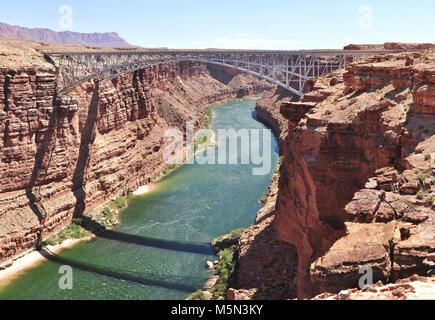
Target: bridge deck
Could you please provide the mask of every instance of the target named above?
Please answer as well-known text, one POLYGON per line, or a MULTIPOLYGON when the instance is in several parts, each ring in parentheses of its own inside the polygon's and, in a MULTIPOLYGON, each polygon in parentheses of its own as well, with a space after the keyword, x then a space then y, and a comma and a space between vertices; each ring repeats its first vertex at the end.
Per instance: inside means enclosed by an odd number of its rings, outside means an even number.
POLYGON ((295 50, 291 51, 281 50, 222 50, 218 49, 198 50, 151 50, 129 50, 114 51, 83 51, 43 52, 59 66, 59 75, 58 88, 61 93, 67 89, 73 88, 83 82, 95 77, 100 81, 110 80, 120 75, 161 64, 185 61, 193 61, 218 65, 231 68, 254 75, 284 88, 297 95, 302 97, 306 83, 310 78, 314 78, 341 68, 345 68, 347 64, 360 60, 362 57, 400 52, 396 50, 295 50))
POLYGON ((315 55, 319 56, 338 55, 346 54, 351 55, 368 55, 385 54, 401 52, 405 50, 335 50, 331 49, 307 50, 294 50, 290 51, 286 50, 221 50, 217 49, 203 50, 185 50, 181 49, 167 50, 156 50, 148 49, 150 50, 106 51, 46 51, 42 53, 50 56, 69 55, 145 55, 168 55, 175 54, 179 55, 190 54, 208 54, 206 55, 215 54, 248 54, 253 55, 264 54, 297 55, 315 55))

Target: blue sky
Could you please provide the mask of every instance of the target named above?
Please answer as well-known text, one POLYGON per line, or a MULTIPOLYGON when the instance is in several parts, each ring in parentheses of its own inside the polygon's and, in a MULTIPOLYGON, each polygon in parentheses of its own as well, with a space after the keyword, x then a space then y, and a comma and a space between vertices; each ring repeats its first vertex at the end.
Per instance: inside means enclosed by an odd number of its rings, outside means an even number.
POLYGON ((2 0, 0 15, 1 22, 28 27, 42 27, 61 31, 59 8, 63 5, 69 5, 72 9, 72 31, 81 32, 103 32, 116 31, 131 44, 148 47, 195 48, 238 48, 285 49, 340 48, 349 43, 381 43, 393 41, 410 42, 435 42, 435 0, 383 0, 379 1, 337 0, 318 1, 312 0, 213 0, 161 0, 157 1, 139 0, 52 0, 46 1, 24 0, 8 1, 2 0))

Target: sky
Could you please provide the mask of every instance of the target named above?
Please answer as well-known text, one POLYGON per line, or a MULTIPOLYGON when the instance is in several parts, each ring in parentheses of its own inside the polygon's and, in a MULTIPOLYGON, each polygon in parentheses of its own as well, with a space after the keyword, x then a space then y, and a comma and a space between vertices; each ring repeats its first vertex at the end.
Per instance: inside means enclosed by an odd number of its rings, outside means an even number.
POLYGON ((49 28, 56 31, 95 32, 116 32, 131 44, 144 47, 199 48, 279 49, 284 50, 309 49, 337 49, 351 43, 368 44, 390 42, 435 42, 435 0, 339 0, 259 0, 160 0, 156 1, 142 0, 18 0, 12 1, 0 0, 0 22, 27 27, 49 28))

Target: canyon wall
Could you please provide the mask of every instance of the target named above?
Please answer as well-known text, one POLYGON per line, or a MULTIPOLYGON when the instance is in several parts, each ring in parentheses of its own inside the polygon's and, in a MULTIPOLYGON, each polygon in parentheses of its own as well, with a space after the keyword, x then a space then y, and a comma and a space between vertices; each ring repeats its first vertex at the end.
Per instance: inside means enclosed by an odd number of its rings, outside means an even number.
POLYGON ((259 120, 268 125, 272 129, 274 133, 278 138, 279 145, 280 149, 280 154, 284 154, 286 150, 286 145, 285 140, 287 136, 288 132, 288 128, 287 124, 288 120, 281 114, 280 109, 281 103, 284 101, 297 101, 299 97, 291 94, 289 91, 284 89, 280 87, 275 87, 275 88, 265 93, 262 98, 257 101, 256 108, 257 116, 259 120))
POLYGON ((415 274, 426 276, 434 273, 434 263, 429 258, 435 250, 435 174, 434 170, 435 158, 435 57, 432 51, 379 56, 317 79, 312 92, 307 93, 302 101, 292 101, 288 98, 281 99, 281 115, 287 119, 287 134, 283 142, 284 151, 277 191, 272 192, 264 210, 268 212, 267 219, 262 219, 244 233, 239 241, 240 289, 232 292, 232 297, 255 298, 267 295, 271 298, 311 297, 322 292, 336 292, 348 288, 356 288, 365 268, 372 269, 374 282, 380 281, 386 283, 415 274), (254 232, 259 228, 273 235, 274 242, 262 241, 266 232, 254 232), (276 294, 268 284, 275 284, 280 294, 276 294))
POLYGON ((202 127, 203 117, 203 106, 222 100, 261 93, 272 86, 249 75, 229 73, 229 83, 224 83, 210 76, 214 72, 225 73, 225 69, 215 70, 200 63, 184 62, 162 65, 123 75, 110 81, 99 84, 91 81, 80 86, 68 95, 56 96, 55 91, 56 76, 54 67, 44 60, 43 55, 36 51, 25 52, 21 49, 16 56, 2 57, 0 72, 0 187, 0 263, 6 265, 15 257, 33 248, 43 239, 71 222, 73 217, 147 183, 164 167, 163 152, 166 142, 162 140, 166 128, 177 128, 184 130, 186 121, 194 121, 196 128, 202 127))

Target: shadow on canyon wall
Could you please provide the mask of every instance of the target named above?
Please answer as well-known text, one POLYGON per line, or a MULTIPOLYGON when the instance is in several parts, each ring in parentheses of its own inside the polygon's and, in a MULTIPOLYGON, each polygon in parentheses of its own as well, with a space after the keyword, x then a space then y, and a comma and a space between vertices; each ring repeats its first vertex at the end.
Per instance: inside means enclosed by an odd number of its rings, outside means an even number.
MULTIPOLYGON (((298 262, 297 251, 295 246, 279 239, 277 232, 272 225, 268 225, 254 237, 243 256, 239 258, 238 275, 239 280, 238 283, 243 289, 258 288, 258 290, 252 297, 253 300, 265 300, 288 299, 295 298, 297 294, 297 270, 298 262)), ((256 223, 259 224, 274 215, 274 211, 269 216, 262 219, 256 223)))
MULTIPOLYGON (((182 291, 190 293, 196 291, 200 285, 197 286, 189 283, 194 283, 199 281, 195 278, 167 275, 158 275, 140 272, 131 272, 124 270, 115 270, 108 268, 91 264, 86 262, 79 261, 59 256, 44 247, 40 252, 47 260, 62 265, 67 265, 71 267, 82 271, 89 272, 103 276, 123 281, 128 281, 138 285, 155 286, 169 289, 182 291)), ((203 279, 204 280, 198 282, 204 282, 208 279, 203 279)))
POLYGON ((86 192, 84 188, 86 169, 88 162, 89 162, 90 148, 96 136, 95 131, 98 116, 99 100, 99 84, 97 83, 93 91, 93 93, 88 111, 87 117, 83 128, 81 131, 81 138, 78 158, 77 161, 72 180, 72 190, 76 200, 73 217, 80 217, 84 212, 86 205, 86 192))
MULTIPOLYGON (((298 102, 301 98, 301 97, 287 90, 282 87, 278 86, 277 91, 276 89, 277 97, 278 101, 283 101, 284 99, 288 99, 292 102, 298 102)), ((293 87, 296 90, 298 90, 298 88, 292 85, 289 86, 293 87)), ((308 93, 310 91, 304 91, 304 93, 308 93)))
POLYGON ((271 151, 273 151, 278 154, 281 154, 281 152, 279 144, 279 139, 278 137, 279 135, 273 127, 267 123, 258 118, 258 114, 257 110, 255 110, 251 113, 251 117, 255 120, 262 123, 265 127, 267 129, 271 130, 272 133, 273 131, 272 139, 275 139, 276 143, 275 149, 271 151))
POLYGON ((41 248, 43 229, 47 215, 44 207, 41 202, 42 198, 40 191, 40 185, 36 189, 38 178, 42 178, 41 183, 46 179, 52 159, 53 153, 56 148, 55 140, 55 134, 57 131, 56 123, 58 114, 56 107, 56 96, 54 96, 52 106, 53 109, 50 115, 48 127, 46 131, 41 132, 35 131, 35 138, 36 141, 42 137, 43 140, 37 150, 35 157, 35 161, 29 183, 25 190, 26 192, 26 196, 29 201, 29 206, 38 219, 39 225, 36 244, 36 248, 41 248), (45 166, 45 170, 42 176, 40 176, 41 171, 44 167, 44 159, 48 153, 48 161, 45 166))
MULTIPOLYGON (((47 177, 52 160, 53 154, 56 148, 56 143, 57 121, 60 114, 57 109, 56 102, 58 97, 54 96, 52 105, 53 109, 50 115, 48 127, 45 131, 35 133, 37 139, 42 139, 35 156, 35 161, 30 180, 26 189, 26 195, 29 201, 29 206, 38 219, 39 223, 39 227, 36 244, 36 248, 40 250, 42 241, 43 231, 47 216, 47 213, 42 203, 42 196, 40 193, 41 185, 47 177)), ((72 190, 76 199, 76 204, 74 210, 74 216, 78 217, 83 214, 85 207, 86 193, 84 189, 85 175, 86 167, 88 163, 90 151, 90 145, 93 141, 95 137, 95 130, 98 113, 99 91, 98 83, 94 90, 85 124, 82 130, 79 154, 73 177, 73 183, 72 190)))

